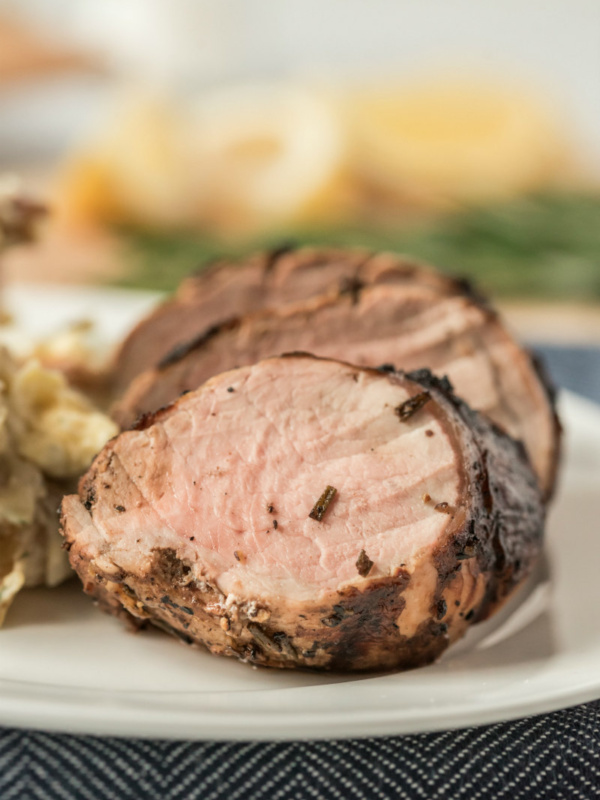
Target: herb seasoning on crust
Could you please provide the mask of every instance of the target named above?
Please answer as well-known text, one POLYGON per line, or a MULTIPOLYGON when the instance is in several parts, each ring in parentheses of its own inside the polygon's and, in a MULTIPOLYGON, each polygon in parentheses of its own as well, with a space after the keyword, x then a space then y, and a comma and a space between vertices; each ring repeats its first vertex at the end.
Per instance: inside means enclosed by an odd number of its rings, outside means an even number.
POLYGON ((333 486, 328 485, 318 500, 309 514, 309 517, 320 522, 323 518, 329 507, 337 491, 333 486))

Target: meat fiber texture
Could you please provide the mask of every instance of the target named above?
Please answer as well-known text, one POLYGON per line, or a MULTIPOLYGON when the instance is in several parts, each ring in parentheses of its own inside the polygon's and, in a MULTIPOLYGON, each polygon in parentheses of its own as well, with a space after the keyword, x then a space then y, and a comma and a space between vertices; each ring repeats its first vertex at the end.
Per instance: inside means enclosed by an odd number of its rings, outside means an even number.
POLYGON ((118 395, 124 391, 132 380, 143 371, 156 365, 175 348, 203 333, 212 325, 234 317, 332 292, 351 291, 363 283, 409 281, 437 287, 443 292, 452 293, 464 290, 464 283, 442 275, 407 258, 390 254, 373 254, 365 250, 350 250, 327 248, 303 248, 281 247, 269 252, 255 254, 241 262, 219 261, 184 280, 173 298, 163 303, 135 327, 120 347, 111 369, 113 392, 118 395))
POLYGON ((561 429, 554 408, 554 397, 536 363, 507 330, 496 312, 459 284, 416 267, 404 269, 390 257, 382 256, 362 262, 362 280, 353 282, 351 289, 343 288, 306 301, 231 319, 210 329, 175 350, 156 367, 138 375, 113 410, 114 419, 124 428, 133 424, 136 419, 171 402, 183 392, 192 390, 220 371, 257 362, 266 357, 297 350, 374 367, 387 363, 408 371, 426 366, 439 376, 448 375, 458 396, 524 443, 546 498, 552 495, 556 477, 561 429))
POLYGON ((191 644, 202 644, 214 653, 266 666, 355 671, 410 668, 432 662, 473 623, 490 615, 529 573, 541 549, 545 509, 540 490, 522 446, 453 395, 448 384, 424 370, 411 374, 362 368, 302 353, 268 359, 219 375, 107 443, 79 484, 79 493, 63 499, 62 528, 71 562, 87 590, 104 609, 136 624, 153 623, 191 644))

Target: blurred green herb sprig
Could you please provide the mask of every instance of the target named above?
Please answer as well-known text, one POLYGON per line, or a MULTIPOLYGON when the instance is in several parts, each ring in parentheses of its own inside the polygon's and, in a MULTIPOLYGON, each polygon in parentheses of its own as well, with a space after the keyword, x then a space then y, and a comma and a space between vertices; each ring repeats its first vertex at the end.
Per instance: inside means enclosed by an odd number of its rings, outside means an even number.
POLYGON ((371 226, 280 231, 230 245, 222 239, 196 233, 161 233, 129 229, 122 232, 130 259, 131 271, 118 282, 121 286, 168 291, 173 290, 185 275, 217 256, 237 256, 255 249, 274 246, 287 239, 300 244, 343 246, 361 246, 376 250, 393 250, 422 259, 445 271, 469 278, 494 297, 589 301, 600 300, 600 195, 549 193, 484 207, 471 208, 418 224, 379 227, 371 226))

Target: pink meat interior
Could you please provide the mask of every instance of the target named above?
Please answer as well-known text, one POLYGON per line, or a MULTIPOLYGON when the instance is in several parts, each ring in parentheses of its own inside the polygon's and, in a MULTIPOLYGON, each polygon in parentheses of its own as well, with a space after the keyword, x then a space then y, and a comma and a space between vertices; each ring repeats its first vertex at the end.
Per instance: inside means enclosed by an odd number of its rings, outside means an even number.
POLYGON ((462 470, 449 421, 432 400, 405 423, 394 410, 420 387, 397 385, 384 375, 312 358, 272 359, 214 378, 200 390, 184 397, 151 428, 123 433, 114 444, 113 468, 125 477, 125 489, 117 502, 126 512, 105 506, 109 501, 101 493, 93 516, 96 529, 123 566, 135 571, 154 548, 173 547, 193 564, 196 575, 216 580, 223 593, 258 597, 280 593, 290 599, 306 600, 348 584, 361 582, 355 563, 362 549, 375 564, 368 577, 392 575, 401 565, 407 567, 443 535, 451 517, 434 509, 436 502, 459 503, 462 470), (319 523, 308 515, 327 486, 336 487, 336 496, 319 523))

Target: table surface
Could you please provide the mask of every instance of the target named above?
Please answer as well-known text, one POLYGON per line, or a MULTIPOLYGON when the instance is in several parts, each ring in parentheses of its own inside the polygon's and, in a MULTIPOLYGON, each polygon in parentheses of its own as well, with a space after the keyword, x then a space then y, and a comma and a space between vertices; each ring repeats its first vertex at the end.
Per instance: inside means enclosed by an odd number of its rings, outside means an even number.
MULTIPOLYGON (((311 798, 327 800, 364 800, 394 798, 466 798, 470 800, 535 798, 552 800, 600 797, 600 701, 550 714, 482 727, 431 734, 341 741, 256 743, 161 741, 76 736, 0 728, 0 800, 160 800, 300 800, 311 798)), ((557 384, 600 403, 600 348, 589 346, 544 346, 540 349, 557 384)))

